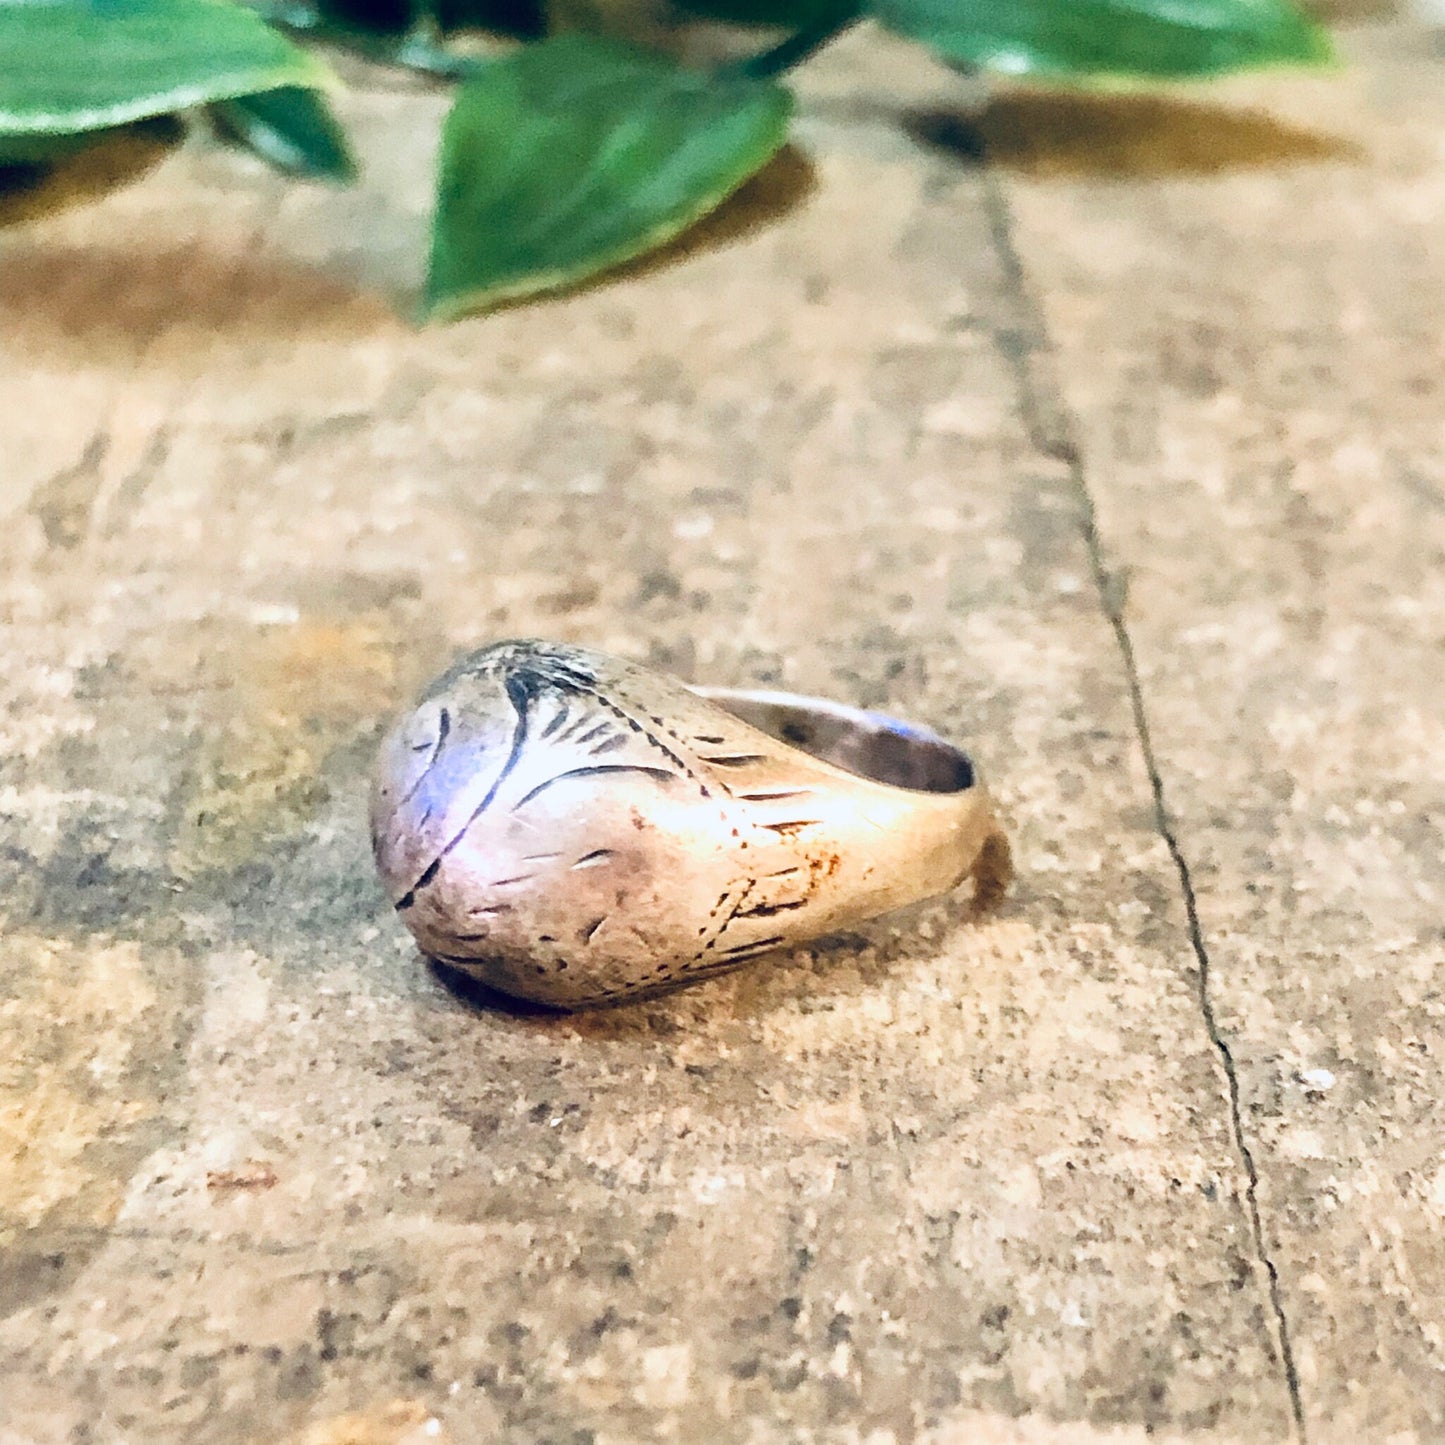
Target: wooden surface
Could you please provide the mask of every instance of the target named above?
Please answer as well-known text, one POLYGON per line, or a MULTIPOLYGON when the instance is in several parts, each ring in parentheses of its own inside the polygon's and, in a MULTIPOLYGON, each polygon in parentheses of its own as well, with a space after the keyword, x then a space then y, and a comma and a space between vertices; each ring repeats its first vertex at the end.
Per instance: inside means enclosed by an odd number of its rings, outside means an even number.
POLYGON ((1445 1437, 1445 993, 1445 862, 1444 65, 1424 31, 1357 33, 1349 71, 1327 79, 1264 77, 1166 97, 1002 96, 980 117, 910 53, 860 38, 826 57, 809 80, 797 145, 690 248, 588 293, 436 331, 410 330, 439 97, 376 75, 345 100, 367 163, 358 192, 295 188, 230 155, 193 147, 98 201, 16 217, 0 236, 0 620, 0 1443, 747 1442, 1432 1441, 1445 1437), (710 683, 788 685, 918 717, 977 753, 1010 819, 1022 876, 1003 913, 977 926, 954 899, 660 1002, 587 1018, 516 1015, 449 991, 415 954, 372 880, 363 819, 369 757, 391 712, 463 647, 529 633, 605 647, 710 683))

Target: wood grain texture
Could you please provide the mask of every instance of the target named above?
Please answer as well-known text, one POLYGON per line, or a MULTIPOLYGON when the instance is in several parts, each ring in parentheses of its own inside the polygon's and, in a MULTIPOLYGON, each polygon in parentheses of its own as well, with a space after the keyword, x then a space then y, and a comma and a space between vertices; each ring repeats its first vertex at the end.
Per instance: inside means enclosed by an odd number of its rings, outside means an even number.
POLYGON ((346 99, 367 182, 347 195, 290 187, 233 156, 192 148, 108 199, 0 232, 0 435, 0 903, 6 932, 0 1142, 30 1160, 0 1200, 0 1431, 41 1442, 114 1437, 211 1445, 439 1428, 454 1442, 792 1442, 1430 1440, 1440 1437, 1439 766, 1442 98, 1431 40, 1397 29, 1359 46, 1355 71, 1326 81, 1261 78, 1208 93, 1229 146, 1202 165, 1203 126, 1162 146, 1188 165, 1134 164, 1175 111, 1136 105, 1099 114, 1119 173, 1069 162, 1057 111, 1009 102, 1006 151, 908 51, 859 38, 809 75, 799 136, 814 158, 816 190, 773 223, 566 301, 416 334, 391 309, 416 288, 439 98, 364 84, 346 99), (1019 841, 1020 886, 994 921, 966 927, 960 901, 609 1018, 554 1020, 492 1008, 428 975, 372 879, 363 784, 384 720, 456 653, 488 637, 539 634, 592 644, 694 678, 851 698, 977 741, 1019 841))

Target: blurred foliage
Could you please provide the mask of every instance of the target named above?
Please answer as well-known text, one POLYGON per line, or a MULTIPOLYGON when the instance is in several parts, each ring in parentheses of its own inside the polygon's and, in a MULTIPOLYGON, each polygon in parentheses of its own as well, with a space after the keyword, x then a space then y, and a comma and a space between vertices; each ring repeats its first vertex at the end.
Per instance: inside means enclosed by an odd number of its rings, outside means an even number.
POLYGON ((297 41, 315 37, 461 82, 442 136, 424 316, 443 320, 579 282, 664 244, 713 209, 775 154, 786 138, 792 95, 777 79, 843 31, 867 19, 917 42, 951 66, 1079 84, 1202 77, 1250 67, 1329 62, 1328 36, 1288 0, 676 0, 689 16, 771 34, 773 42, 742 62, 703 70, 616 35, 650 36, 661 14, 634 7, 649 0, 306 0, 258 9, 224 0, 0 0, 0 187, 30 184, 69 157, 148 117, 206 115, 216 132, 292 175, 346 183, 357 167, 327 96, 332 73, 297 41), (483 58, 450 45, 459 32, 479 30, 525 42, 507 55, 483 58))

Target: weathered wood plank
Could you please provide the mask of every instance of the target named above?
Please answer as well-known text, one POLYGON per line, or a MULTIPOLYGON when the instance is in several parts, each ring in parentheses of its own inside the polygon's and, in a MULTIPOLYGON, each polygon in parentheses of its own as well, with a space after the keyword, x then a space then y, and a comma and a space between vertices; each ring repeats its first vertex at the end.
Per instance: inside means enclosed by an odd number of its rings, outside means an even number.
POLYGON ((1445 1427, 1441 1316, 1444 1200, 1438 1101, 1445 1088, 1441 912, 1445 873, 1445 746, 1441 692, 1445 637, 1445 473, 1441 461, 1445 191, 1440 72, 1426 37, 1397 32, 1360 38, 1355 70, 1332 82, 1248 82, 1220 97, 1233 113, 1214 128, 1192 109, 1153 112, 1135 146, 1147 183, 1069 163, 1047 106, 1013 115, 1006 190, 1025 273, 1042 298, 1064 400, 1134 652, 1168 817, 1193 889, 1217 1035, 1238 1076, 1241 1140, 1258 1171, 1262 1253, 1278 1272, 1277 1303, 1290 1335, 1311 1440, 1436 1439, 1445 1427), (1257 165, 1225 147, 1221 167, 1148 165, 1145 152, 1209 151, 1211 133, 1237 134, 1244 105, 1256 107, 1257 165))

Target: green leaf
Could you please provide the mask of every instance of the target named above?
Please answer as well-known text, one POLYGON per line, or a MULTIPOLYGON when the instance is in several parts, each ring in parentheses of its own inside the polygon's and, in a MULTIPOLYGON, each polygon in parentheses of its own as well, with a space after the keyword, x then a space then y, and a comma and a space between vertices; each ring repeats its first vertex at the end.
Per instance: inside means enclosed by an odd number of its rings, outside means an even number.
POLYGON ((793 98, 775 83, 712 76, 682 68, 666 58, 593 37, 567 35, 520 49, 463 85, 443 130, 437 210, 424 304, 426 319, 444 319, 571 284, 663 244, 711 210, 773 155, 784 141, 793 98))
POLYGON ((319 86, 328 80, 325 68, 272 29, 255 13, 221 0, 0 0, 0 137, 60 135, 103 129, 204 103, 285 86, 319 86))
POLYGON ((1243 68, 1292 63, 1325 63, 1333 57, 1327 34, 1286 0, 872 0, 872 14, 886 27, 921 42, 945 60, 1013 75, 1136 77, 1178 77, 1210 75, 1243 68))
POLYGON ((291 174, 347 182, 353 181, 358 171, 345 134, 323 96, 314 91, 297 87, 285 87, 216 103, 209 111, 219 130, 276 167, 291 174))

